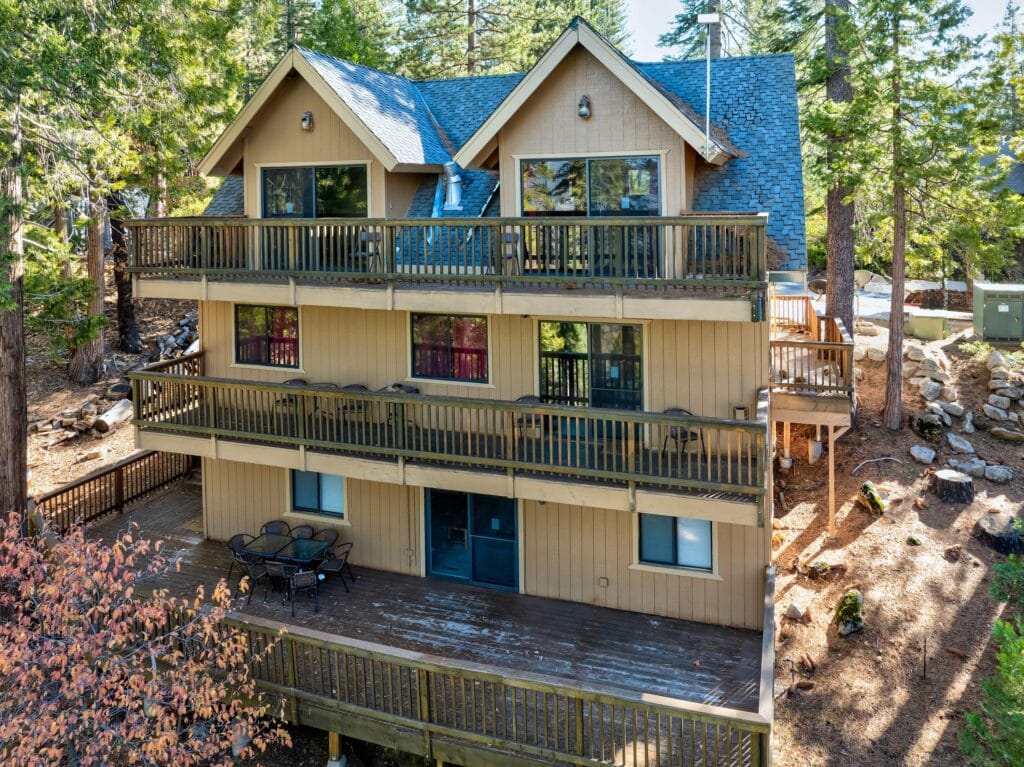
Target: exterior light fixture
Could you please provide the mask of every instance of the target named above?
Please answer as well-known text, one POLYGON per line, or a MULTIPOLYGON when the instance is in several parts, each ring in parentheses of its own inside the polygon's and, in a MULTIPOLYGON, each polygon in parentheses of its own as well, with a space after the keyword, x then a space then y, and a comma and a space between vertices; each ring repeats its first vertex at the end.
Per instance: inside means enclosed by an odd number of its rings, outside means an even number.
POLYGON ((585 120, 590 118, 591 114, 591 101, 588 95, 584 95, 580 100, 578 106, 578 113, 579 117, 585 120))
POLYGON ((313 116, 311 111, 307 111, 302 114, 300 121, 300 126, 303 131, 313 131, 313 116))

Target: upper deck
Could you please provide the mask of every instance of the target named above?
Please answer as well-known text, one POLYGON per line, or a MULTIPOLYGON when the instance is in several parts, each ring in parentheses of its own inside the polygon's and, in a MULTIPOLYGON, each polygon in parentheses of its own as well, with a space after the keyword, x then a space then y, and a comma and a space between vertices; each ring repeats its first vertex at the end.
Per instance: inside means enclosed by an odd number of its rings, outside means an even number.
POLYGON ((130 222, 131 260, 136 296, 402 310, 577 316, 640 319, 759 321, 764 318, 767 271, 766 214, 690 214, 674 217, 549 217, 438 219, 258 219, 217 217, 148 219, 130 222))

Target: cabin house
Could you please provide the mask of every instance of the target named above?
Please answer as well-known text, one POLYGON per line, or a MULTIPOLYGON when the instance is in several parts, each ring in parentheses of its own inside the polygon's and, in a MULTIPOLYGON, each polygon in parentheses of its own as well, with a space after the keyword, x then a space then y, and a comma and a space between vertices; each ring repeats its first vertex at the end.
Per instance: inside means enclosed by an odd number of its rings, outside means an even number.
MULTIPOLYGON (((772 468, 775 422, 816 424, 833 439, 850 423, 852 349, 844 330, 804 298, 774 298, 769 270, 800 273, 806 264, 800 148, 793 60, 784 54, 714 60, 710 131, 704 130, 704 61, 635 63, 577 18, 528 73, 415 82, 297 47, 288 52, 204 158, 200 171, 224 180, 204 216, 130 222, 135 295, 199 301, 201 352, 132 375, 138 446, 201 458, 203 537, 221 542, 275 519, 338 531, 358 578, 338 604, 374 597, 343 623, 299 601, 282 670, 266 670, 269 688, 290 697, 289 717, 337 734, 383 743, 453 764, 767 765, 773 674, 772 468), (476 628, 456 637, 456 612, 476 628)), ((256 631, 261 624, 242 608, 234 619, 256 631)))

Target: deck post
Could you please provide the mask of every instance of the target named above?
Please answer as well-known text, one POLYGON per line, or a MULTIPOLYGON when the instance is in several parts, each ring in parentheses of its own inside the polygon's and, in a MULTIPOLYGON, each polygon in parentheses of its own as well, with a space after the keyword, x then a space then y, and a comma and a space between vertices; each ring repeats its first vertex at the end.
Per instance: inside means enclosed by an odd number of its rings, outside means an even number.
POLYGON ((347 759, 342 752, 342 734, 334 731, 328 731, 328 761, 326 767, 346 767, 347 763, 347 759))
POLYGON ((835 515, 835 447, 836 430, 834 426, 828 425, 828 479, 829 483, 828 490, 828 535, 830 538, 835 536, 836 532, 835 515))

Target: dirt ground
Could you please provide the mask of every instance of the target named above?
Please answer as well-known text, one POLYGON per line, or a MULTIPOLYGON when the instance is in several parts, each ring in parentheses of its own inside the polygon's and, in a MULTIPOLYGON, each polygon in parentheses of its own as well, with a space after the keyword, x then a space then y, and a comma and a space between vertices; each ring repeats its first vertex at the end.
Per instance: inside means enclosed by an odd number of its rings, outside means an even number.
MULTIPOLYGON (((827 475, 821 465, 807 466, 806 433, 793 433, 795 467, 789 476, 777 474, 776 515, 781 524, 781 543, 776 548, 778 617, 775 764, 784 767, 861 764, 950 766, 965 764, 957 743, 964 712, 978 708, 980 681, 994 672, 991 623, 1002 614, 988 594, 992 564, 1003 558, 972 539, 973 524, 983 514, 1008 508, 1019 509, 1024 493, 1024 449, 986 435, 983 417, 975 434, 966 435, 982 458, 1010 466, 1018 473, 1012 483, 1001 486, 976 478, 976 500, 968 506, 946 505, 928 491, 928 468, 912 462, 908 447, 923 442, 908 429, 893 434, 879 424, 884 395, 885 362, 861 362, 866 377, 857 385, 860 404, 857 427, 838 442, 836 455, 838 536, 833 540, 826 539, 827 475), (863 589, 866 629, 841 640, 830 622, 839 599, 851 586, 863 589), (881 517, 869 514, 853 502, 861 484, 869 479, 888 495, 890 509, 881 517), (810 606, 811 621, 805 624, 783 617, 792 601, 810 606), (818 560, 834 566, 827 577, 814 579, 797 571, 818 560), (869 463, 852 475, 860 462, 886 455, 902 460, 869 463), (808 682, 811 689, 786 694, 793 680, 808 682), (818 667, 812 674, 799 666, 805 655, 818 667), (921 546, 909 545, 909 536, 920 538, 921 546)), ((961 402, 978 413, 987 394, 988 372, 983 363, 957 351, 958 340, 934 343, 947 353, 961 402)), ((913 386, 903 387, 907 412, 922 410, 924 403, 913 386)), ((878 337, 856 339, 860 343, 885 346, 885 330, 878 337)), ((934 465, 944 464, 952 452, 943 444, 934 465)))
MULTIPOLYGON (((976 479, 977 500, 967 508, 945 505, 927 490, 928 470, 909 459, 908 447, 921 441, 907 429, 895 434, 880 426, 885 363, 862 361, 865 379, 857 385, 860 405, 857 427, 840 440, 837 451, 838 537, 830 541, 825 536, 827 478, 822 465, 806 465, 806 433, 793 429, 794 469, 787 475, 777 474, 776 513, 780 526, 776 550, 778 639, 775 763, 781 767, 860 764, 952 767, 964 763, 956 742, 965 711, 977 708, 980 681, 994 672, 990 627, 1001 611, 988 595, 992 563, 1001 558, 970 537, 975 520, 990 511, 1019 506, 1024 494, 1024 448, 993 440, 981 429, 968 437, 983 459, 1002 462, 1019 471, 1013 483, 1003 486, 976 479), (830 622, 837 600, 853 585, 863 589, 866 606, 866 629, 840 640, 830 622), (866 513, 853 503, 860 484, 870 479, 888 496, 890 510, 880 518, 866 513), (809 606, 812 620, 803 624, 782 617, 793 600, 809 606), (811 579, 805 566, 821 560, 834 566, 827 577, 811 579), (859 462, 887 455, 901 460, 869 463, 853 474, 859 462), (785 688, 796 678, 810 688, 788 695, 785 688), (799 667, 805 656, 817 666, 813 674, 799 667), (917 536, 923 545, 909 546, 908 536, 917 536), (947 551, 959 545, 960 555, 947 551)), ((89 393, 102 394, 130 368, 154 357, 156 339, 166 334, 193 305, 189 302, 143 300, 137 306, 145 348, 142 356, 117 353, 113 290, 108 291, 108 377, 95 387, 69 387, 64 364, 49 359, 41 338, 29 338, 28 360, 30 418, 45 417, 81 403, 89 393)), ((134 452, 132 426, 124 423, 105 437, 89 434, 48 449, 44 435, 29 436, 30 492, 39 494, 134 452), (100 441, 109 448, 103 460, 81 461, 82 455, 100 441)), ((957 351, 957 340, 938 343, 950 359, 962 402, 979 414, 988 390, 984 364, 957 351)), ((293 731, 294 749, 277 749, 253 762, 269 767, 299 767, 325 763, 326 736, 300 728, 293 731)), ((366 764, 393 765, 397 756, 370 750, 359 755, 366 764)), ((924 408, 917 391, 905 386, 907 412, 924 408)), ((885 331, 879 336, 857 339, 858 343, 885 346, 885 331)), ((935 465, 944 463, 951 453, 942 445, 935 465)))

